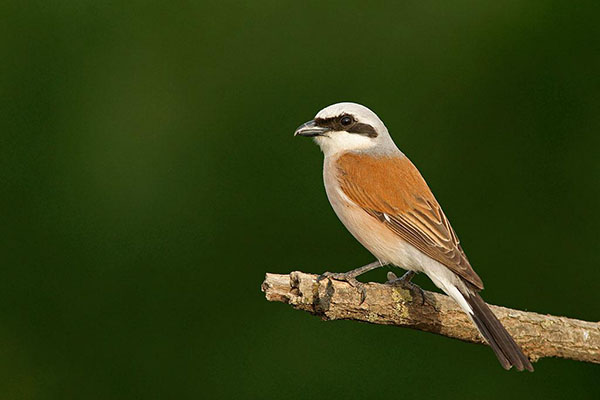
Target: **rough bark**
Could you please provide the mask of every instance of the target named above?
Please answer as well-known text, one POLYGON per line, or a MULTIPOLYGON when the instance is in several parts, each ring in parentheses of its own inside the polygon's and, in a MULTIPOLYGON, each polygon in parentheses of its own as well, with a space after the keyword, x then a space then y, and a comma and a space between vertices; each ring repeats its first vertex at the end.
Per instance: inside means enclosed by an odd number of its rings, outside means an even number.
MULTIPOLYGON (((261 288, 268 301, 277 301, 289 304, 296 309, 307 311, 326 320, 346 319, 378 324, 403 326, 435 333, 469 342, 485 343, 473 324, 452 299, 444 295, 427 291, 423 292, 424 298, 416 288, 407 288, 397 285, 370 283, 365 283, 366 296, 362 302, 361 292, 346 282, 334 280, 327 278, 317 282, 317 275, 295 271, 287 275, 272 274, 267 273, 261 288)), ((545 357, 558 357, 595 363, 600 363, 600 323, 528 312, 490 305, 495 314, 532 361, 545 357)))

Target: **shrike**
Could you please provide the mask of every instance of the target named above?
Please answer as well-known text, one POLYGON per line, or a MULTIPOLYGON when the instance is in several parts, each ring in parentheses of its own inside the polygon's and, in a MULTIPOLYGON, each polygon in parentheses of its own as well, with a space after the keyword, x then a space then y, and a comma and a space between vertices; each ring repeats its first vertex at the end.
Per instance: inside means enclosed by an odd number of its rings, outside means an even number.
POLYGON ((293 135, 313 137, 324 153, 323 177, 327 196, 336 214, 353 236, 376 257, 378 261, 342 274, 330 274, 333 278, 353 281, 360 274, 383 265, 393 264, 409 271, 403 279, 408 282, 416 272, 423 272, 441 289, 458 303, 471 319, 492 348, 501 364, 506 370, 514 366, 519 370, 534 371, 531 363, 480 296, 484 284, 472 268, 452 227, 419 171, 396 146, 382 121, 370 109, 358 104, 345 102, 332 105, 318 112, 315 118, 299 127, 293 135))

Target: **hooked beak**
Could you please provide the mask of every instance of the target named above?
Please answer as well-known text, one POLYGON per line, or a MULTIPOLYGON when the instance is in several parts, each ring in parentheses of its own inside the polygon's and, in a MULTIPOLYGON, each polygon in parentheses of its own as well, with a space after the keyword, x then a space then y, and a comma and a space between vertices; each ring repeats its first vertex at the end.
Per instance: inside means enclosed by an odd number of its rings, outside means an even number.
POLYGON ((322 127, 318 126, 314 120, 312 120, 303 124, 295 130, 294 136, 302 136, 309 137, 324 136, 326 132, 328 132, 330 128, 322 127))

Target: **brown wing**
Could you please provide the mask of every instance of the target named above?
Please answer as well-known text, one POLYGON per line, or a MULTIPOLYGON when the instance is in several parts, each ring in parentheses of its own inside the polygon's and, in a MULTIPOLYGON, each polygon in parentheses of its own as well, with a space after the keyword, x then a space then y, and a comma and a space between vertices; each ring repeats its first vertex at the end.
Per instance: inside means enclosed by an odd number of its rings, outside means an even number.
POLYGON ((443 264, 479 289, 483 289, 482 281, 472 268, 453 229, 420 173, 406 157, 373 157, 360 154, 346 153, 337 160, 337 178, 344 193, 369 214, 380 221, 401 238, 425 254, 443 264))

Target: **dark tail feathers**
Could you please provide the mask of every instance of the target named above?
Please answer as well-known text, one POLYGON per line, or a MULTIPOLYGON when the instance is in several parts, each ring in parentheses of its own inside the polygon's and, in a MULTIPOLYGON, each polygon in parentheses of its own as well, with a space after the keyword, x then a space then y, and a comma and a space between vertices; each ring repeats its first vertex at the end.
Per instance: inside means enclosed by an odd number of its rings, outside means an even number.
POLYGON ((530 371, 534 370, 532 364, 500 322, 475 289, 469 288, 469 292, 463 295, 473 311, 471 317, 482 335, 490 345, 497 357, 503 367, 508 370, 513 366, 520 371, 526 369, 530 371))

